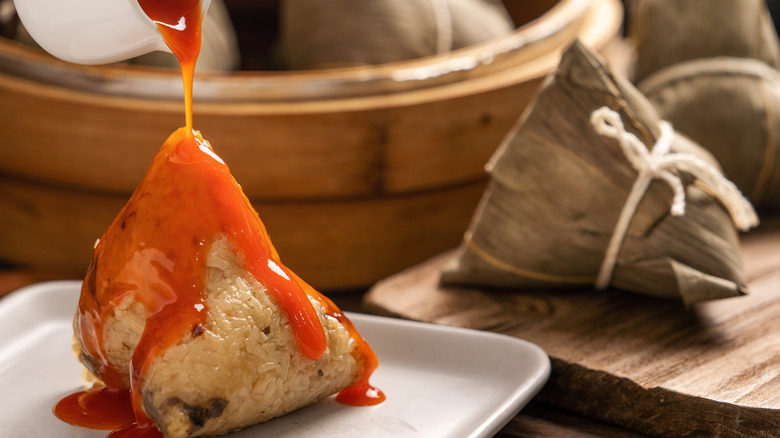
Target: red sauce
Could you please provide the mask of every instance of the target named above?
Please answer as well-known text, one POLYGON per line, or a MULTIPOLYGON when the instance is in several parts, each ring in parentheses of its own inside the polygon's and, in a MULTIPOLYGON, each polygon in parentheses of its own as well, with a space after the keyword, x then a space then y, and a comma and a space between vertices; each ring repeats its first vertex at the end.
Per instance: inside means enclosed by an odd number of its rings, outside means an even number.
POLYGON ((355 343, 354 353, 363 360, 359 374, 359 380, 351 386, 338 394, 336 400, 343 404, 354 406, 366 406, 379 404, 386 399, 385 393, 369 384, 369 380, 379 363, 378 358, 370 346, 360 335, 352 323, 331 300, 318 292, 299 278, 299 282, 309 296, 315 297, 325 308, 325 313, 334 317, 347 329, 355 343))
POLYGON ((58 403, 56 410, 59 418, 71 424, 75 424, 94 429, 115 429, 134 422, 135 417, 129 401, 130 397, 128 390, 120 390, 107 387, 99 387, 71 394, 58 403))
POLYGON ((337 400, 350 405, 370 405, 384 401, 384 394, 369 385, 368 380, 378 363, 375 354, 337 307, 282 264, 263 224, 224 163, 192 127, 192 92, 195 63, 200 49, 201 15, 199 0, 138 0, 141 7, 157 25, 166 42, 181 63, 185 98, 186 127, 173 133, 159 151, 141 184, 101 239, 84 282, 79 303, 80 329, 84 350, 98 361, 93 370, 107 386, 67 396, 55 408, 55 414, 64 421, 83 427, 114 430, 109 436, 113 438, 156 438, 162 436, 143 410, 140 392, 146 369, 153 359, 203 321, 207 308, 201 293, 204 289, 206 258, 211 244, 220 233, 229 237, 242 252, 246 267, 272 294, 288 317, 302 354, 311 359, 319 358, 326 349, 325 335, 309 297, 317 299, 348 328, 356 343, 355 354, 363 359, 359 382, 338 395, 337 400), (128 294, 143 305, 146 318, 145 329, 131 359, 129 375, 109 363, 103 347, 103 324, 128 294))
POLYGON ((151 20, 157 24, 158 29, 167 45, 180 62, 182 72, 184 91, 186 126, 190 132, 193 128, 192 115, 192 97, 194 70, 201 46, 202 14, 200 0, 137 0, 142 9, 151 20))

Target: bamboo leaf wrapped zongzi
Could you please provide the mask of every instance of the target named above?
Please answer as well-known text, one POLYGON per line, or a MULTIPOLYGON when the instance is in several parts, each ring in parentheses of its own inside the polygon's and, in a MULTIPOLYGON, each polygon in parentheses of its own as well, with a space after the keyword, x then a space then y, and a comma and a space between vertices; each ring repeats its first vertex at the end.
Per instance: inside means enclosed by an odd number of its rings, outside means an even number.
POLYGON ((633 80, 639 82, 654 72, 684 61, 722 56, 757 59, 775 68, 780 67, 780 43, 764 0, 632 0, 628 5, 628 35, 636 47, 637 56, 633 80))
POLYGON ((278 63, 284 69, 303 69, 382 64, 433 55, 464 47, 509 33, 514 29, 514 24, 500 0, 329 0, 285 0, 281 2, 280 39, 278 49, 278 63))
POLYGON ((547 77, 535 99, 488 164, 490 183, 455 259, 442 273, 443 284, 506 288, 553 288, 607 286, 658 297, 681 298, 686 304, 746 294, 747 290, 741 266, 736 226, 746 230, 758 222, 754 211, 735 186, 721 175, 717 161, 705 149, 675 132, 659 118, 649 101, 626 80, 609 72, 599 57, 577 41, 567 49, 556 72, 547 77))

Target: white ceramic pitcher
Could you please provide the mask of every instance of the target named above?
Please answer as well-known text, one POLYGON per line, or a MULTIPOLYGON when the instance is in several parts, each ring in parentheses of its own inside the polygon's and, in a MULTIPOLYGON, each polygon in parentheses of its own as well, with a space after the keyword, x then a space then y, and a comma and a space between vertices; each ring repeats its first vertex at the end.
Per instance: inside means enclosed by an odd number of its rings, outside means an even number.
MULTIPOLYGON (((154 51, 169 51, 155 25, 145 14, 136 0, 14 0, 19 17, 28 32, 41 47, 52 55, 69 62, 81 64, 104 64, 123 60, 154 51)), ((204 16, 210 4, 210 0, 200 0, 204 16)))

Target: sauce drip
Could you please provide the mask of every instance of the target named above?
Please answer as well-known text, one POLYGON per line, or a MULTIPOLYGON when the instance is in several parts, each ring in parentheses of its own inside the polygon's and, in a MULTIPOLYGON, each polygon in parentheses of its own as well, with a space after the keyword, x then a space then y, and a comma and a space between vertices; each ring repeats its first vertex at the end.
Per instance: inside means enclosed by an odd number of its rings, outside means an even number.
POLYGON ((157 26, 166 44, 178 59, 181 66, 184 90, 185 112, 186 127, 189 132, 193 130, 193 87, 195 66, 201 47, 202 13, 200 0, 137 0, 143 11, 157 26))
POLYGON ((71 424, 77 424, 83 427, 95 429, 115 429, 136 421, 134 413, 129 402, 130 398, 128 391, 105 387, 96 387, 89 390, 75 393, 68 396, 58 403, 56 410, 58 417, 71 424))
POLYGON ((206 258, 212 243, 219 234, 225 234, 243 254, 247 270, 266 286, 287 316, 302 353, 310 359, 320 358, 327 346, 323 328, 309 298, 316 299, 349 330, 356 344, 355 352, 363 361, 359 381, 338 396, 338 401, 352 405, 376 404, 384 400, 384 395, 367 382, 378 363, 375 354, 337 307, 282 264, 262 222, 223 162, 192 126, 192 91, 195 65, 200 48, 202 15, 199 0, 138 0, 143 10, 157 25, 166 42, 181 63, 185 100, 186 127, 176 131, 166 140, 134 194, 100 240, 84 282, 79 303, 79 321, 83 349, 98 362, 88 364, 107 386, 77 393, 63 399, 53 410, 60 419, 78 426, 113 430, 111 438, 157 438, 162 436, 143 410, 140 392, 146 369, 152 360, 205 320, 207 306, 202 296, 205 285, 206 258), (114 312, 117 305, 130 294, 142 305, 147 319, 144 331, 130 361, 129 377, 110 363, 103 348, 103 324, 114 312))
POLYGON ((359 380, 349 387, 339 393, 336 397, 336 401, 343 404, 354 406, 369 406, 381 403, 387 398, 383 392, 369 383, 370 377, 378 366, 379 362, 377 357, 368 343, 359 335, 357 330, 352 323, 331 300, 317 292, 307 284, 303 283, 306 293, 312 296, 316 296, 317 300, 325 307, 327 314, 336 318, 352 335, 353 339, 356 343, 355 352, 363 358, 363 362, 359 371, 359 380))

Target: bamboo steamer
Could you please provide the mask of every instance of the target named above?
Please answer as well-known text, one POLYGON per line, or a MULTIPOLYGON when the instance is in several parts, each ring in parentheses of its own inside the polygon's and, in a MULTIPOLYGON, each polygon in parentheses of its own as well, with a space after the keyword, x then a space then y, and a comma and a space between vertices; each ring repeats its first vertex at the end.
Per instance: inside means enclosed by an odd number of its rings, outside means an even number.
MULTIPOLYGON (((315 287, 329 291, 364 287, 459 243, 485 186, 484 164, 522 112, 543 76, 556 67, 561 51, 575 38, 600 49, 617 37, 623 16, 619 0, 538 0, 526 10, 546 11, 505 37, 441 55, 378 66, 295 72, 246 71, 230 73, 199 73, 195 83, 195 125, 228 165, 263 219, 284 262, 315 287)), ((3 134, 0 161, 0 261, 81 275, 91 260, 92 246, 135 189, 163 140, 184 122, 179 72, 135 66, 81 66, 64 63, 34 49, 0 38, 0 130, 3 134)))

